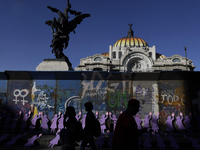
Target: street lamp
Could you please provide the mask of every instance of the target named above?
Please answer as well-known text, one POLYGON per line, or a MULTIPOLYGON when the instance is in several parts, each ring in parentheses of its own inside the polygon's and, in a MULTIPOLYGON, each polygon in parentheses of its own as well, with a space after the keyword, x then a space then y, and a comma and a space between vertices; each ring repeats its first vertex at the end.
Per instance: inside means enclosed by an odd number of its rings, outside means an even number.
POLYGON ((186 61, 186 72, 187 70, 187 48, 188 47, 184 46, 185 53, 186 61))

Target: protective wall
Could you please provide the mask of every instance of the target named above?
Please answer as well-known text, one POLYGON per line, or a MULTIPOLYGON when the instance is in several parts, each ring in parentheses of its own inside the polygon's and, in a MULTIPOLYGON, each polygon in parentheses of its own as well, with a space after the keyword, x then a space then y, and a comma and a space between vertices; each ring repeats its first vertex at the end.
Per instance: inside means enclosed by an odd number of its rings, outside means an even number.
POLYGON ((60 112, 64 113, 67 106, 73 106, 77 113, 81 111, 85 115, 84 103, 90 101, 92 102, 94 106, 93 110, 101 115, 110 112, 118 117, 121 111, 125 110, 129 99, 134 98, 139 99, 141 106, 138 116, 142 119, 151 112, 157 115, 158 111, 160 115, 159 123, 162 129, 166 128, 165 122, 168 116, 175 112, 175 117, 182 112, 184 116, 189 114, 192 111, 199 112, 199 102, 198 93, 200 90, 199 82, 200 84, 200 72, 169 72, 147 73, 125 73, 103 72, 39 72, 35 71, 31 72, 27 71, 6 71, 0 73, 0 113, 7 109, 14 114, 18 113, 21 110, 25 115, 30 109, 34 116, 40 112, 42 112, 47 115, 49 119, 53 118, 54 114, 60 112))

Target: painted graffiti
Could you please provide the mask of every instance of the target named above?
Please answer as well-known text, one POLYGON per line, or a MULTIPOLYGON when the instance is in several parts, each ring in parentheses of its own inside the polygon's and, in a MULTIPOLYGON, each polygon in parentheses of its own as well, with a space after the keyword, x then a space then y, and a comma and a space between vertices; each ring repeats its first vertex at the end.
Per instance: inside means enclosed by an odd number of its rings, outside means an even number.
POLYGON ((145 103, 150 103, 154 102, 154 97, 152 96, 154 91, 154 90, 153 86, 150 90, 150 88, 144 88, 140 85, 139 84, 136 88, 136 93, 135 91, 136 99, 137 99, 141 101, 143 105, 145 103))
MULTIPOLYGON (((187 85, 186 87, 187 83, 185 82, 179 81, 175 82, 169 81, 164 81, 159 83, 159 92, 158 99, 159 97, 159 102, 160 118, 161 116, 160 121, 161 123, 165 123, 167 119, 167 116, 171 115, 172 113, 176 116, 178 116, 182 111, 184 115, 185 113, 186 115, 187 111, 190 111, 189 96, 188 97, 187 85)), ((163 128, 164 130, 164 127, 163 128)))
POLYGON ((136 93, 135 91, 136 99, 143 102, 141 103, 144 104, 143 95, 143 89, 139 84, 136 88, 136 93))
POLYGON ((113 82, 109 83, 109 86, 108 91, 115 92, 117 89, 120 83, 118 82, 113 82))
POLYGON ((117 104, 118 109, 119 108, 121 101, 120 103, 120 98, 124 99, 123 100, 123 101, 124 104, 123 104, 127 109, 127 105, 126 92, 121 94, 120 92, 114 93, 116 92, 109 92, 108 95, 109 99, 108 97, 108 102, 110 107, 115 107, 117 104))
POLYGON ((126 74, 121 74, 121 78, 125 80, 109 80, 110 77, 114 78, 116 77, 112 74, 110 74, 108 75, 107 86, 108 96, 107 98, 108 104, 111 109, 116 108, 118 108, 114 111, 116 114, 117 110, 117 109, 124 110, 126 107, 127 109, 127 104, 129 99, 133 98, 133 92, 132 83, 134 83, 130 80, 127 80, 132 76, 130 76, 126 74))
POLYGON ((148 82, 136 82, 133 87, 133 91, 134 98, 138 99, 140 101, 140 105, 143 107, 140 107, 140 110, 138 114, 142 117, 143 117, 149 113, 149 112, 156 113, 158 112, 158 99, 156 95, 157 95, 157 84, 153 83, 155 82, 149 81, 150 82, 146 81, 148 82))
POLYGON ((30 107, 31 105, 30 109, 33 114, 34 117, 36 115, 40 112, 38 111, 42 111, 47 114, 48 112, 50 119, 53 115, 53 109, 51 108, 54 108, 54 103, 52 103, 53 95, 52 93, 55 91, 51 90, 54 88, 52 86, 48 86, 49 84, 51 85, 51 82, 42 81, 34 81, 32 85, 31 94, 31 101, 29 105, 30 107), (37 82, 37 86, 36 84, 37 82))
POLYGON ((173 113, 177 116, 181 111, 181 109, 180 105, 176 105, 178 106, 166 106, 168 107, 164 106, 161 111, 161 115, 164 119, 168 118, 166 117, 173 113))
POLYGON ((32 103, 30 104, 34 105, 32 104, 37 105, 35 106, 41 110, 45 108, 54 108, 54 106, 50 106, 48 103, 48 99, 51 97, 47 97, 46 93, 45 92, 40 90, 41 89, 36 88, 36 82, 33 82, 32 93, 31 92, 32 103), (36 92, 39 92, 39 94, 37 94, 37 97, 36 102, 34 99, 36 95, 36 92))
POLYGON ((14 90, 13 94, 15 98, 15 99, 12 100, 16 103, 14 104, 16 104, 21 101, 23 104, 23 105, 29 101, 24 99, 26 98, 25 97, 28 95, 29 91, 26 89, 21 89, 23 90, 17 89, 15 90, 14 90), (21 100, 17 97, 22 97, 22 100, 21 100))
POLYGON ((105 95, 107 94, 107 90, 106 89, 108 88, 100 88, 97 92, 97 89, 89 90, 86 91, 84 98, 87 99, 92 99, 96 101, 100 101, 98 102, 101 103, 105 104, 105 95))
MULTIPOLYGON (((102 110, 106 109, 106 105, 108 105, 112 108, 116 106, 122 109, 127 107, 127 100, 132 97, 132 81, 127 80, 123 81, 124 80, 120 81, 116 80, 116 81, 109 80, 110 77, 114 78, 116 77, 112 74, 109 74, 107 79, 108 79, 106 83, 102 76, 99 72, 93 72, 93 73, 90 79, 92 80, 87 80, 87 74, 85 73, 82 74, 84 78, 84 79, 82 82, 82 91, 81 100, 86 101, 90 101, 95 105, 95 109, 97 105, 98 105, 97 109, 101 109, 102 110)), ((121 77, 123 78, 129 78, 128 74, 124 76, 121 77)))
POLYGON ((30 94, 35 95, 35 92, 40 91, 42 90, 36 88, 36 82, 33 82, 32 93, 30 94))
POLYGON ((153 96, 152 95, 153 91, 154 93, 154 89, 153 86, 150 90, 150 88, 145 88, 145 102, 147 103, 151 103, 155 101, 153 96))
POLYGON ((111 73, 109 73, 107 79, 108 91, 116 92, 116 90, 119 90, 124 92, 127 91, 131 92, 132 88, 132 83, 134 83, 130 80, 127 80, 131 78, 131 75, 129 74, 121 74, 122 80, 120 81, 118 80, 114 81, 110 80, 111 77, 114 78, 116 77, 111 73))
POLYGON ((65 105, 65 109, 66 111, 66 107, 71 106, 73 106, 78 113, 81 109, 80 106, 81 100, 79 96, 74 96, 70 97, 70 98, 66 100, 65 105))
POLYGON ((184 104, 185 100, 185 96, 183 95, 178 95, 176 94, 176 90, 162 90, 160 97, 160 103, 164 103, 166 105, 186 105, 184 104))
MULTIPOLYGON (((87 77, 85 73, 81 74, 84 76, 84 80, 82 82, 82 86, 81 93, 82 93, 80 97, 81 97, 81 103, 86 103, 84 102, 91 101, 93 103, 94 107, 93 109, 95 110, 99 110, 103 111, 106 110, 107 92, 107 85, 101 74, 98 72, 94 72, 90 79, 92 80, 87 80, 87 77)), ((83 107, 82 109, 84 109, 83 107)))
POLYGON ((84 81, 82 83, 83 88, 82 93, 81 99, 83 99, 85 95, 88 90, 90 91, 94 91, 89 93, 94 93, 98 92, 101 88, 103 82, 104 82, 103 78, 99 72, 94 72, 90 81, 87 81, 86 79, 87 77, 85 73, 81 74, 84 76, 84 81), (99 77, 98 83, 97 84, 95 88, 94 86, 94 82, 97 82, 93 80, 95 79, 95 76, 99 77))
POLYGON ((46 95, 45 93, 44 95, 44 91, 42 91, 38 94, 37 101, 32 103, 35 104, 37 108, 42 109, 46 108, 51 109, 49 108, 54 108, 54 106, 50 106, 48 103, 49 96, 48 98, 46 95))

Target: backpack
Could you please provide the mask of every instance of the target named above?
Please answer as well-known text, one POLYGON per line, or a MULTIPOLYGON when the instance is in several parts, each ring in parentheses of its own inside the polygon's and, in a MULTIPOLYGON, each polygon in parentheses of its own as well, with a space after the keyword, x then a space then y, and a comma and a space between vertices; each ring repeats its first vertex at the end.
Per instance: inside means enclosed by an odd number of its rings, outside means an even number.
POLYGON ((93 134, 95 137, 99 137, 101 134, 101 126, 99 120, 95 118, 94 121, 94 125, 93 134))
POLYGON ((80 142, 80 141, 82 137, 81 133, 82 135, 82 132, 83 128, 82 130, 82 123, 81 125, 80 121, 76 121, 76 122, 71 124, 70 127, 70 129, 66 129, 64 130, 69 130, 72 136, 70 137, 74 140, 80 142))
POLYGON ((75 133, 76 137, 76 141, 80 142, 80 141, 82 137, 82 135, 81 135, 83 130, 82 127, 82 123, 81 125, 80 121, 77 121, 75 124, 75 131, 76 129, 75 133))

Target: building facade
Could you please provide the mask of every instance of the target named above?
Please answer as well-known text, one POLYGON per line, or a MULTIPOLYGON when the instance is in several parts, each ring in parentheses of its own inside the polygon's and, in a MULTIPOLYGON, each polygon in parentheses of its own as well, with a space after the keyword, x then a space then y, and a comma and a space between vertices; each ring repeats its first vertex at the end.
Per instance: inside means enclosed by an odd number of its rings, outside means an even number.
POLYGON ((149 46, 146 41, 141 38, 137 37, 134 36, 134 33, 132 29, 132 24, 131 24, 126 37, 124 37, 116 41, 114 45, 110 45, 109 47, 109 51, 108 53, 96 54, 80 60, 80 64, 74 69, 77 71, 107 71, 130 72, 144 72, 167 71, 194 71, 194 66, 192 60, 190 60, 185 57, 183 57, 179 55, 174 55, 170 57, 167 57, 161 54, 157 53, 156 52, 156 46, 149 47, 149 46))

